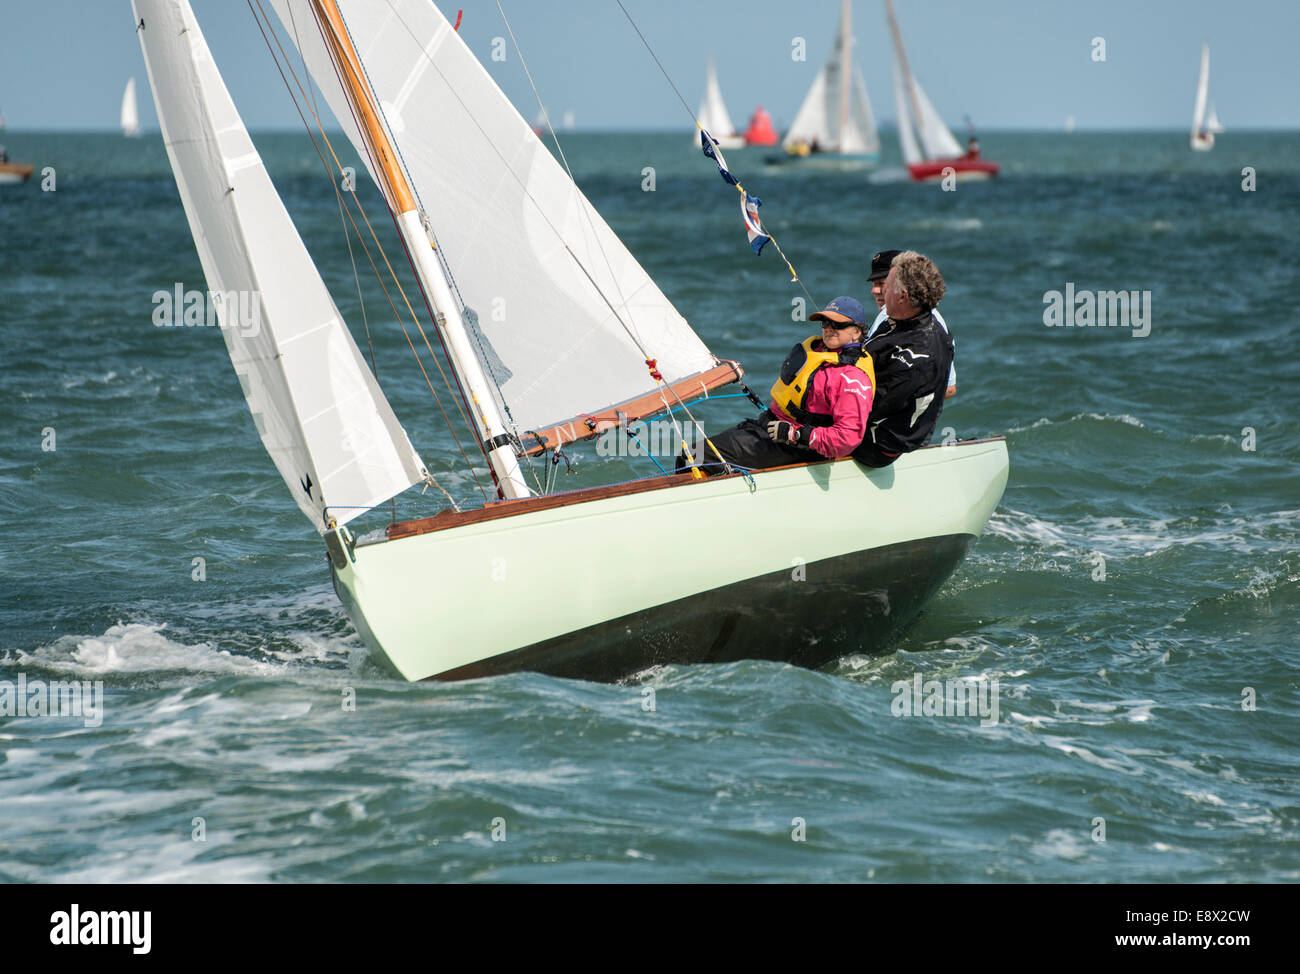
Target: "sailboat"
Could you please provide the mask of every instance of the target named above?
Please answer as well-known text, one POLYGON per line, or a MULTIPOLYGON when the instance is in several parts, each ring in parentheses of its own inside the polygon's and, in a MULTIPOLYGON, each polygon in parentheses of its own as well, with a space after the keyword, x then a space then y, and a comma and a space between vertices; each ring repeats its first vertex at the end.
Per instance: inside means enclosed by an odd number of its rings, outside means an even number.
POLYGON ((944 122, 910 70, 892 1, 885 0, 894 53, 894 91, 901 151, 910 176, 914 181, 933 181, 945 178, 949 172, 959 181, 989 179, 996 175, 1001 167, 996 163, 980 158, 978 146, 973 136, 965 152, 944 122))
POLYGON ((225 85, 187 0, 132 0, 166 149, 211 292, 259 294, 259 328, 239 328, 233 300, 217 301, 218 321, 259 435, 298 505, 324 541, 336 594, 374 657, 405 680, 466 678, 524 669, 606 681, 658 664, 769 658, 811 666, 886 644, 941 585, 982 530, 1005 488, 1009 460, 1001 437, 919 450, 878 471, 844 459, 758 471, 691 472, 558 493, 527 479, 527 454, 594 436, 674 403, 676 410, 743 375, 738 365, 715 357, 574 184, 438 9, 427 0, 269 0, 336 121, 361 155, 391 214, 486 462, 497 495, 475 509, 450 508, 354 536, 348 524, 413 486, 436 484, 354 341, 277 193, 225 85), (781 531, 794 511, 822 512, 781 531), (499 321, 486 312, 498 301, 510 312, 499 321))
POLYGON ((869 167, 878 162, 880 145, 877 127, 865 84, 852 54, 851 0, 842 0, 840 20, 835 38, 826 61, 815 77, 782 143, 786 156, 767 158, 769 163, 800 161, 835 168, 869 167))
POLYGON ((1191 149, 1199 151, 1207 151, 1214 146, 1216 134, 1224 132, 1214 106, 1210 101, 1207 112, 1209 69, 1209 42, 1203 42, 1202 52, 1194 106, 1194 115, 1190 139, 1191 149))
POLYGON ((138 136, 140 129, 134 77, 127 80, 123 95, 120 112, 120 125, 123 135, 127 137, 133 137, 138 136))
POLYGON ((710 54, 707 67, 705 91, 698 113, 698 125, 695 129, 694 140, 697 147, 702 146, 701 129, 707 131, 723 150, 743 148, 746 143, 745 138, 737 133, 726 106, 717 76, 715 58, 710 54))

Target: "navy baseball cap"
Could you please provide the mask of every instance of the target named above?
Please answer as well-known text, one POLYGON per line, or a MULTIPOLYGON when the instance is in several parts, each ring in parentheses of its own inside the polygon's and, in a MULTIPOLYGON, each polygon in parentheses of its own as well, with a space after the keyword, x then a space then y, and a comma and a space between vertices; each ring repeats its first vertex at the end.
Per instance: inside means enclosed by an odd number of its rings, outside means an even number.
POLYGON ((809 315, 809 320, 823 319, 840 323, 850 323, 865 328, 866 324, 864 307, 858 300, 848 296, 840 296, 829 302, 825 309, 809 315))
POLYGON ((888 275, 893 259, 903 251, 897 250, 884 250, 873 255, 868 280, 872 282, 885 279, 888 275))

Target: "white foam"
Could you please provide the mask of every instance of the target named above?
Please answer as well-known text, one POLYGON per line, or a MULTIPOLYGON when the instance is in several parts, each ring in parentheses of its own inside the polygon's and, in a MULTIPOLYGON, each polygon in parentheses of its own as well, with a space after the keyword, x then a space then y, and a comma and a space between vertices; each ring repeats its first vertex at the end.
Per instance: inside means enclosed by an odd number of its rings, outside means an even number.
POLYGON ((19 650, 20 661, 30 660, 44 667, 84 677, 121 673, 139 673, 165 671, 191 671, 238 674, 266 674, 276 672, 279 667, 217 649, 206 641, 191 645, 172 640, 163 631, 166 627, 162 624, 120 623, 111 627, 100 636, 63 636, 51 644, 28 653, 19 650))
POLYGON ((1031 847, 1031 851, 1038 855, 1075 860, 1085 857, 1088 852, 1088 841, 1080 833, 1064 829, 1053 829, 1031 847))

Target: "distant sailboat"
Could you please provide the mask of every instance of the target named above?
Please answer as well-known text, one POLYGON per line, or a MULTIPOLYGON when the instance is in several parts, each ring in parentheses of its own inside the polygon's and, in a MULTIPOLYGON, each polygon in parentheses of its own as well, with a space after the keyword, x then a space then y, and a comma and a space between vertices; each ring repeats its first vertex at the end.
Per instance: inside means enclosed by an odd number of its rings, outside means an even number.
POLYGON ((906 57, 892 1, 886 0, 886 7, 894 48, 894 86, 900 143, 904 161, 913 180, 930 181, 944 178, 946 170, 951 170, 957 180, 987 179, 996 175, 1001 167, 996 163, 980 159, 978 145, 973 136, 965 153, 911 72, 906 57))
POLYGON ((1215 136, 1223 131, 1212 101, 1207 106, 1209 71, 1209 51, 1208 42, 1203 42, 1201 61, 1194 107, 1194 117, 1190 140, 1191 149, 1199 151, 1207 151, 1214 146, 1215 136))
POLYGON ((1076 120, 1073 114, 1067 116, 1065 121, 1064 128, 1067 133, 1073 133, 1076 128, 1076 120))
MULTIPOLYGON (((822 160, 841 165, 874 165, 879 159, 879 135, 865 84, 852 56, 851 0, 842 0, 840 24, 828 58, 811 85, 782 144, 790 159, 810 159, 825 154, 822 160)), ((784 161, 776 158, 768 161, 784 161)))
POLYGON ((120 125, 124 136, 129 137, 137 136, 140 130, 134 76, 127 81, 122 100, 120 115, 120 125))
POLYGON ((707 69, 705 93, 698 112, 698 126, 693 134, 697 148, 702 145, 700 129, 706 130, 722 149, 735 149, 743 147, 746 143, 743 136, 738 135, 725 104, 717 76, 714 58, 710 56, 707 69))

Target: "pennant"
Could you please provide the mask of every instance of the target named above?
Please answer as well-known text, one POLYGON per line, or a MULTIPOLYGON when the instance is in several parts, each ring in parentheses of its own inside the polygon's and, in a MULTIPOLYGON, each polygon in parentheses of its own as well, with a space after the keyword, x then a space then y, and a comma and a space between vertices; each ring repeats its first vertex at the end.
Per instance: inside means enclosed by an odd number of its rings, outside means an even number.
POLYGON ((771 238, 762 227, 758 215, 758 207, 762 205, 762 200, 744 193, 742 197, 742 216, 744 220, 750 244, 756 255, 760 255, 763 247, 771 238))
POLYGON ((707 131, 701 128, 701 143, 704 154, 709 158, 714 160, 718 167, 721 176, 729 185, 738 186, 738 180, 730 174, 718 144, 707 131))

